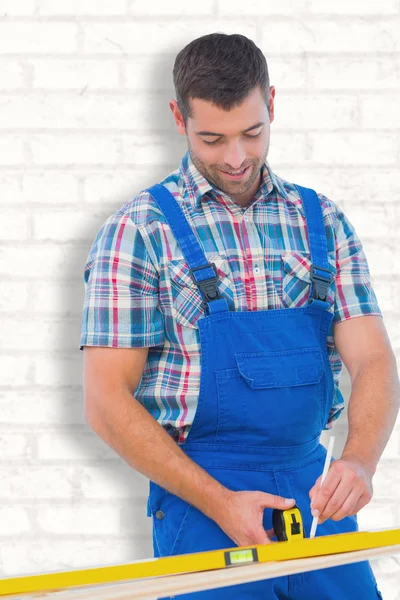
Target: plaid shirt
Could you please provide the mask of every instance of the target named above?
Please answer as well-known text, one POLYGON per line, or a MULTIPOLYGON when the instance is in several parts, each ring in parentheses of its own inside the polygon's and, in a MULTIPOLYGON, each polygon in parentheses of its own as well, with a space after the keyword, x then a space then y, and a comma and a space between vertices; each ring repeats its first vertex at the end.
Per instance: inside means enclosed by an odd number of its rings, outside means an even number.
MULTIPOLYGON (((162 426, 180 442, 185 440, 195 415, 200 385, 201 356, 197 320, 203 316, 201 295, 190 276, 188 266, 164 216, 150 195, 144 190, 108 218, 99 230, 90 250, 85 267, 85 297, 79 346, 105 346, 118 348, 149 347, 149 353, 143 376, 134 395, 162 426)), ((196 168, 187 152, 178 168, 162 181, 178 201, 189 223, 196 232, 209 262, 214 262, 220 276, 219 290, 238 312, 300 307, 307 303, 310 286, 310 256, 303 205, 295 187, 272 172, 268 162, 263 166, 261 184, 252 202, 243 208, 207 181, 196 168)), ((328 293, 335 323, 362 315, 382 315, 372 288, 367 261, 360 241, 353 227, 339 207, 319 193, 326 230, 330 265, 337 276, 328 293)), ((338 385, 343 363, 336 349, 331 331, 327 341, 327 348, 335 384, 334 398, 326 429, 330 427, 343 409, 344 401, 338 385)))

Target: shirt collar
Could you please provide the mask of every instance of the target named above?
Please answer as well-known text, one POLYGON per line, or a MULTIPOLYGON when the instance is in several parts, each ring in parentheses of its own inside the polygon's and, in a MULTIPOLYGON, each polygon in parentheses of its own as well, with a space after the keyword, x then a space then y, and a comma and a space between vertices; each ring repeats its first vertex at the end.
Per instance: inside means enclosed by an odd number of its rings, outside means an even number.
MULTIPOLYGON (((188 150, 183 157, 179 168, 183 178, 192 206, 197 209, 200 205, 202 200, 205 199, 207 194, 220 195, 223 193, 206 179, 200 172, 194 164, 188 150)), ((262 178, 261 183, 256 193, 254 200, 263 199, 265 200, 270 193, 275 189, 277 193, 287 199, 289 199, 286 191, 281 180, 272 170, 266 160, 262 168, 262 178)))

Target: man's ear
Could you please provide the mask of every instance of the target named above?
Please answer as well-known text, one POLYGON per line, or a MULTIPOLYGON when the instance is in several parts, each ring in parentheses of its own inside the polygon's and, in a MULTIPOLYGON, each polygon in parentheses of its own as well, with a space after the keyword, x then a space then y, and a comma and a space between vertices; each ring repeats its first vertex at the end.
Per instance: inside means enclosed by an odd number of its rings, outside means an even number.
POLYGON ((270 89, 269 111, 270 119, 270 123, 272 123, 274 119, 274 105, 275 93, 276 91, 274 86, 271 86, 270 89))
POLYGON ((184 122, 183 117, 179 108, 176 100, 171 100, 169 104, 171 110, 179 133, 182 135, 186 135, 186 130, 184 122))

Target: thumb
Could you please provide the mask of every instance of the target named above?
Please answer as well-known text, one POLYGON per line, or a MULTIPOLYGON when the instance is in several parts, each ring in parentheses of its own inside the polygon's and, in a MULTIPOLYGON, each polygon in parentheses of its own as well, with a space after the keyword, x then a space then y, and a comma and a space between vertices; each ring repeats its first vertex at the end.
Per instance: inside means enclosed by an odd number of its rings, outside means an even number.
POLYGON ((292 507, 295 503, 295 499, 291 498, 290 499, 286 498, 276 495, 265 493, 264 495, 263 504, 265 508, 272 508, 284 510, 292 507))

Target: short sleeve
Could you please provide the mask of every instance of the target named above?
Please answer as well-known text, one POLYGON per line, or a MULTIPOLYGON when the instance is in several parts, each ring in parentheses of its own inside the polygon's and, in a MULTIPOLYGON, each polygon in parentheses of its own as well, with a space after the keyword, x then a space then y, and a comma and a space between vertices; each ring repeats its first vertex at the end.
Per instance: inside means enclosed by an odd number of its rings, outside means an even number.
POLYGON ((336 249, 336 265, 337 271, 335 289, 334 323, 337 323, 354 317, 366 315, 382 315, 375 293, 372 286, 368 263, 360 240, 353 226, 343 212, 337 206, 337 216, 335 237, 336 249))
POLYGON ((133 347, 150 347, 164 344, 164 325, 163 316, 159 308, 159 293, 158 274, 149 256, 138 227, 128 215, 119 212, 108 218, 100 229, 91 247, 85 266, 84 275, 85 295, 80 336, 80 351, 85 346, 104 346, 124 348, 133 347))

